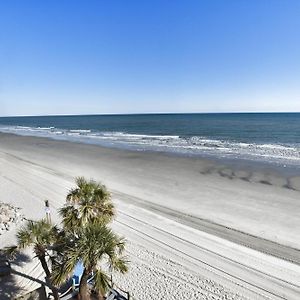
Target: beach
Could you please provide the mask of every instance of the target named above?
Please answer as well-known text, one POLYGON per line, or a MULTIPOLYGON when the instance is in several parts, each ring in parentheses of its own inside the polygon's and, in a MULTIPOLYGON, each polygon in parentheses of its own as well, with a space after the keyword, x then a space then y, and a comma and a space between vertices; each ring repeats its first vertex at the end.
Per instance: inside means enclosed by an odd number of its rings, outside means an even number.
MULTIPOLYGON (((270 168, 258 168, 228 163, 207 158, 185 157, 161 153, 143 152, 107 148, 99 146, 42 138, 0 133, 0 181, 1 191, 0 202, 6 202, 20 208, 23 215, 30 220, 44 217, 44 199, 50 201, 52 222, 60 223, 56 210, 64 204, 67 192, 73 186, 75 177, 84 176, 104 183, 112 193, 117 210, 117 217, 112 227, 128 240, 128 255, 131 262, 130 273, 123 278, 115 278, 120 286, 131 291, 135 299, 299 299, 300 291, 300 229, 298 225, 300 217, 300 179, 297 174, 287 176, 270 168)), ((5 246, 14 242, 12 231, 0 235, 1 245, 5 246)))

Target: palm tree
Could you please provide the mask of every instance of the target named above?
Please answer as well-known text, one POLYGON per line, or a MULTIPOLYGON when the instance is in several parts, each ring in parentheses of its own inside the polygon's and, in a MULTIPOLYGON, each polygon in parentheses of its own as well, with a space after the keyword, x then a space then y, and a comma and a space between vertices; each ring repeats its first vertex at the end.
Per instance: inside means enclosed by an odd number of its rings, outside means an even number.
POLYGON ((118 272, 123 273, 127 272, 127 261, 123 254, 125 245, 125 241, 114 233, 112 231, 107 225, 99 223, 90 223, 83 227, 80 227, 72 239, 68 239, 69 244, 64 247, 65 250, 62 257, 62 261, 53 265, 53 274, 52 279, 54 283, 59 284, 65 281, 68 276, 72 273, 77 263, 82 262, 84 269, 80 282, 79 291, 80 299, 85 300, 90 300, 90 290, 88 284, 88 278, 94 273, 94 287, 98 294, 100 299, 104 299, 104 296, 110 286, 110 276, 114 272, 118 272))
POLYGON ((67 203, 60 211, 63 220, 64 232, 66 236, 65 241, 57 251, 59 258, 54 265, 53 281, 58 284, 64 282, 74 269, 77 263, 83 262, 84 266, 84 270, 80 281, 79 292, 81 299, 89 299, 89 290, 87 281, 92 272, 95 276, 94 280, 95 288, 102 299, 109 285, 109 278, 107 274, 99 264, 101 261, 106 260, 109 266, 109 272, 118 271, 122 273, 127 272, 127 262, 122 256, 124 249, 125 242, 105 226, 112 220, 115 214, 114 206, 111 199, 111 195, 107 190, 105 186, 92 180, 88 181, 81 176, 76 179, 76 187, 69 192, 66 198, 67 203))
POLYGON ((105 186, 92 180, 87 181, 84 177, 77 177, 76 182, 77 188, 71 189, 66 198, 67 203, 64 207, 60 209, 60 215, 62 216, 64 228, 67 230, 75 231, 81 227, 91 223, 98 222, 108 223, 112 220, 115 214, 114 206, 111 200, 111 195, 108 191, 105 186))
POLYGON ((28 221, 25 226, 20 229, 17 233, 17 246, 10 249, 14 249, 15 253, 25 248, 29 247, 33 247, 33 250, 36 256, 39 260, 46 275, 46 281, 47 281, 55 299, 59 299, 58 290, 53 284, 51 277, 51 273, 47 263, 47 257, 51 259, 49 252, 48 252, 51 247, 57 240, 59 233, 59 229, 51 224, 44 219, 36 222, 32 221, 28 221))

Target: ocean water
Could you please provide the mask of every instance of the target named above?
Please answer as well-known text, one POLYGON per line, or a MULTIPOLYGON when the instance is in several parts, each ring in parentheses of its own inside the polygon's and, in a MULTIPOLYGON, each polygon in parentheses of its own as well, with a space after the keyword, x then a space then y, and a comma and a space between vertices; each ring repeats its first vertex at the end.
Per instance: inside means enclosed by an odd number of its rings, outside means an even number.
POLYGON ((122 115, 57 116, 27 117, 6 117, 0 118, 0 131, 24 135, 39 136, 62 140, 74 141, 78 142, 96 144, 108 147, 124 148, 139 151, 156 151, 180 154, 180 155, 237 159, 271 163, 278 165, 300 167, 300 113, 235 113, 233 114, 156 114, 122 115))

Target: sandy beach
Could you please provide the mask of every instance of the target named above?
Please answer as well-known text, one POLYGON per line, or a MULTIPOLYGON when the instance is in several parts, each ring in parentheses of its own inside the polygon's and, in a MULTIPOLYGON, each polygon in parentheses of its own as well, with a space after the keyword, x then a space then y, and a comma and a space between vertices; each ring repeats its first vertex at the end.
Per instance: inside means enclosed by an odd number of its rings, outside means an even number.
MULTIPOLYGON (((37 219, 44 216, 44 199, 50 199, 52 221, 59 223, 56 209, 63 205, 67 191, 74 185, 74 177, 83 176, 103 182, 112 192, 118 213, 113 225, 117 232, 125 236, 128 241, 128 253, 131 263, 129 274, 116 280, 122 288, 130 290, 135 299, 300 299, 300 226, 300 179, 295 175, 288 177, 270 169, 251 170, 246 168, 204 159, 169 156, 164 154, 137 152, 105 148, 98 146, 60 141, 34 137, 25 137, 0 133, 0 202, 5 202, 21 208, 21 213, 30 219, 37 219)), ((0 235, 1 248, 14 242, 13 235, 14 229, 0 235)))

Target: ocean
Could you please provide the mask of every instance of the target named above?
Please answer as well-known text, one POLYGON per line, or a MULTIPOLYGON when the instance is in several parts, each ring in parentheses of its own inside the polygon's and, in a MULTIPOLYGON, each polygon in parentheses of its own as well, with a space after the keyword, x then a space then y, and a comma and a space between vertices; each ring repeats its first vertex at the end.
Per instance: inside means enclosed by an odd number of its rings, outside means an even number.
POLYGON ((107 147, 120 148, 141 151, 156 151, 189 156, 212 157, 226 159, 239 159, 249 161, 264 162, 284 166, 300 167, 300 113, 226 113, 222 114, 148 114, 126 115, 94 115, 60 116, 16 117, 0 117, 0 131, 14 134, 36 136, 68 141, 95 144, 107 147))

